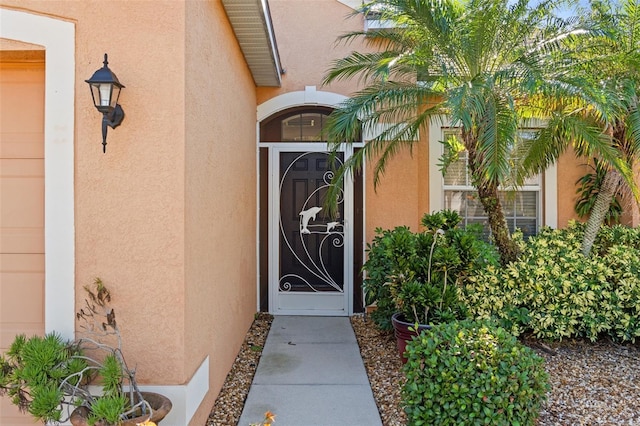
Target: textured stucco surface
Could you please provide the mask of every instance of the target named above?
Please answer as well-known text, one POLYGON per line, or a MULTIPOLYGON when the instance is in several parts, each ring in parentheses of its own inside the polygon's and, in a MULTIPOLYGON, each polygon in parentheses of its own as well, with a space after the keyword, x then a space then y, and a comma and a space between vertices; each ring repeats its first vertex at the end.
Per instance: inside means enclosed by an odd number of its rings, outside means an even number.
MULTIPOLYGON (((83 286, 100 277, 111 290, 129 364, 136 366, 139 383, 149 385, 186 385, 207 355, 210 361, 209 392, 191 422, 202 425, 251 322, 256 304, 256 213, 255 87, 220 2, 144 1, 111 2, 107 8, 99 1, 58 1, 0 0, 0 6, 72 22, 75 26, 75 236, 76 308, 83 304, 83 286), (101 153, 101 115, 94 109, 86 80, 102 65, 104 52, 109 54, 109 65, 125 86, 119 99, 127 117, 117 129, 108 129, 107 154, 101 153)), ((9 48, 15 44, 4 39, 0 47, 9 48)))
POLYGON ((558 228, 566 227, 569 221, 573 219, 580 220, 575 212, 574 206, 577 199, 576 190, 577 189, 576 182, 583 176, 591 171, 591 168, 587 166, 588 159, 583 157, 577 157, 573 149, 570 149, 558 159, 558 171, 557 175, 558 189, 558 228))
MULTIPOLYGON (((283 76, 281 88, 258 88, 258 104, 287 92, 304 90, 306 86, 316 86, 317 90, 332 92, 347 96, 359 89, 357 80, 335 82, 330 85, 321 84, 332 62, 347 55, 354 50, 366 50, 359 40, 348 43, 336 41, 339 36, 350 31, 360 31, 365 27, 362 15, 350 16, 354 10, 337 1, 309 0, 269 0, 270 8, 283 68, 287 71, 283 76)), ((392 227, 403 223, 417 229, 421 215, 428 210, 428 151, 425 143, 420 143, 414 150, 412 158, 407 151, 392 160, 376 192, 373 188, 371 166, 366 169, 366 221, 365 238, 370 241, 376 227, 392 227)))
POLYGON ((183 64, 171 58, 184 56, 184 16, 182 2, 115 2, 105 9, 100 1, 73 2, 59 1, 3 1, 2 6, 73 22, 76 30, 76 62, 75 103, 76 125, 75 166, 76 306, 82 302, 83 286, 99 275, 112 290, 129 362, 138 366, 138 377, 142 383, 176 384, 185 382, 190 374, 183 369, 184 345, 183 337, 184 283, 183 201, 184 87, 183 64), (102 65, 103 53, 108 53, 110 67, 126 87, 119 98, 127 117, 117 129, 109 129, 107 154, 101 154, 101 115, 93 107, 86 80, 102 65), (148 348, 164 347, 163 351, 148 348))
MULTIPOLYGON (((205 355, 210 354, 210 385, 212 392, 202 405, 211 408, 218 390, 222 385, 252 320, 256 307, 256 147, 256 104, 254 84, 219 2, 187 2, 186 78, 185 189, 185 225, 186 283, 185 342, 191 353, 185 357, 185 368, 191 371, 199 365, 205 355)), ((202 410, 192 424, 204 424, 208 413, 202 410)))

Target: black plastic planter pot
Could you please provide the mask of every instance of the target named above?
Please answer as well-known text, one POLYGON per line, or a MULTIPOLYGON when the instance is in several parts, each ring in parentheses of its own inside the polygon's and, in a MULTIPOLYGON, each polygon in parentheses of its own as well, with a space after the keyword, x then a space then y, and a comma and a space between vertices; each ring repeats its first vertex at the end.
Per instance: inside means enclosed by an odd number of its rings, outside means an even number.
POLYGON ((403 364, 407 363, 407 359, 404 354, 406 349, 406 344, 423 331, 431 328, 431 326, 422 324, 419 323, 416 331, 416 324, 406 321, 402 313, 395 313, 392 317, 392 324, 394 329, 397 342, 398 351, 403 364))

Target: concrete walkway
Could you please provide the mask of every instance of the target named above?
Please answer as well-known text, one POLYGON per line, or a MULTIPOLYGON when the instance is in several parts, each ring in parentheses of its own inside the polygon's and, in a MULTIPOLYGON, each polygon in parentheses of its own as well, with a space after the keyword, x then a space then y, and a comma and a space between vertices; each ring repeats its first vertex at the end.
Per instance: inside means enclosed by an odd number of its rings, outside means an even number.
POLYGON ((275 316, 239 423, 243 426, 262 421, 265 412, 270 411, 276 415, 274 426, 373 426, 382 425, 359 351, 356 339, 348 317, 323 317, 275 316))

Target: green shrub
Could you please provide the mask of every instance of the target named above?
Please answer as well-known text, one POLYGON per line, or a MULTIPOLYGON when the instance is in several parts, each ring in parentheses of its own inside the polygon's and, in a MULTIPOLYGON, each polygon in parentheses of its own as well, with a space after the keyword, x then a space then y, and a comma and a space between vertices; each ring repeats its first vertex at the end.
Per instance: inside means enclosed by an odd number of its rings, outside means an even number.
POLYGON ((597 238, 593 255, 587 258, 583 256, 580 250, 584 225, 573 223, 566 229, 558 230, 544 229, 526 242, 520 241, 522 252, 518 260, 501 269, 489 266, 468 279, 463 287, 463 299, 467 304, 473 316, 481 318, 494 317, 515 334, 532 331, 538 338, 559 339, 570 337, 586 337, 593 341, 606 334, 614 340, 633 341, 640 335, 640 234, 638 230, 620 226, 604 227, 597 238))
POLYGON ((504 329, 483 323, 466 320, 440 324, 423 333, 407 345, 408 362, 403 366, 407 381, 403 390, 403 401, 410 425, 533 425, 538 415, 541 403, 546 397, 548 376, 543 367, 543 360, 504 329))
MULTIPOLYGON (((579 185, 576 191, 577 199, 574 208, 579 217, 585 219, 590 215, 605 178, 608 170, 603 161, 593 157, 593 165, 587 164, 592 170, 592 172, 587 173, 575 183, 579 185)), ((612 200, 608 211, 605 216, 605 224, 610 225, 619 223, 623 210, 618 192, 612 200)))
POLYGON ((61 336, 55 333, 48 333, 44 337, 36 336, 28 338, 24 335, 18 335, 6 353, 0 356, 0 396, 6 394, 11 398, 12 403, 19 407, 23 411, 27 411, 37 419, 45 421, 50 420, 60 421, 62 412, 60 401, 64 399, 64 394, 59 384, 66 378, 70 376, 72 383, 77 383, 87 365, 82 357, 82 351, 74 344, 64 341, 61 336))
POLYGON ((368 258, 363 268, 366 272, 366 277, 364 281, 365 297, 366 304, 376 304, 377 309, 371 313, 372 320, 380 327, 387 330, 391 328, 391 317, 396 311, 395 305, 391 296, 390 288, 387 284, 388 278, 398 270, 407 267, 416 267, 409 263, 417 257, 417 239, 407 226, 401 226, 390 230, 376 229, 376 235, 371 243, 367 245, 368 258))
POLYGON ((367 248, 368 258, 364 266, 366 277, 364 283, 366 304, 376 303, 378 309, 372 313, 373 320, 383 329, 391 329, 390 316, 397 311, 403 312, 407 320, 423 323, 452 320, 466 316, 466 308, 459 300, 459 284, 471 271, 487 264, 497 265, 498 257, 494 248, 482 240, 480 227, 458 228, 461 218, 455 211, 443 211, 424 215, 422 222, 425 231, 414 233, 406 225, 390 230, 376 229, 376 235, 367 248))

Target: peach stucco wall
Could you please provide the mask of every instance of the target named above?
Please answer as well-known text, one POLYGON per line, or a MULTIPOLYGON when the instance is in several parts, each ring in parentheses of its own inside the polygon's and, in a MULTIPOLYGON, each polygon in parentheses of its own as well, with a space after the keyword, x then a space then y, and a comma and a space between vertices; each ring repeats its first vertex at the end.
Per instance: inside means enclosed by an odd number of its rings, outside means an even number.
MULTIPOLYGON (((201 406, 211 408, 218 390, 222 385, 252 320, 256 307, 256 127, 256 103, 253 79, 237 46, 232 29, 224 18, 224 12, 219 2, 187 2, 186 78, 186 146, 185 225, 186 281, 185 343, 192 351, 185 359, 185 370, 192 371, 198 367, 206 355, 210 355, 210 386, 213 391, 201 406)), ((207 411, 201 409, 200 416, 193 419, 193 424, 205 424, 207 411)))
POLYGON ((101 1, 68 2, 62 1, 1 0, 3 6, 74 22, 76 41, 75 213, 76 303, 82 302, 82 286, 89 283, 97 276, 101 277, 113 292, 129 362, 145 366, 137 370, 141 383, 183 383, 190 375, 183 369, 184 345, 181 332, 184 327, 184 238, 183 234, 184 186, 184 64, 172 58, 184 56, 184 7, 181 2, 137 1, 111 3, 107 9, 101 1), (86 79, 103 64, 103 53, 109 53, 109 66, 125 86, 119 99, 127 116, 119 128, 109 130, 106 155, 101 150, 101 116, 93 107, 86 79), (152 347, 165 347, 166 351, 148 351, 152 347))
MULTIPOLYGON (((280 50, 282 65, 287 72, 282 76, 282 88, 258 88, 258 104, 285 93, 304 90, 305 86, 317 86, 317 90, 333 92, 348 96, 358 89, 358 79, 337 82, 323 87, 322 81, 332 62, 355 50, 367 50, 358 40, 348 44, 335 42, 340 35, 350 31, 359 31, 364 28, 363 15, 349 16, 354 10, 337 1, 319 0, 269 0, 277 42, 280 50)), ((426 133, 414 147, 412 155, 405 151, 391 161, 378 188, 374 191, 372 179, 372 161, 366 168, 366 239, 370 240, 376 227, 388 228, 402 224, 417 228, 423 214, 430 211, 428 200, 428 182, 429 176, 428 139, 426 133)), ((566 226, 569 220, 577 217, 574 211, 576 180, 586 172, 585 160, 576 158, 572 150, 560 157, 557 169, 557 223, 560 228, 566 226)))
POLYGON ((106 3, 98 0, 72 1, 0 0, 0 7, 72 22, 75 26, 75 278, 76 308, 82 303, 83 287, 99 276, 111 290, 128 363, 137 366, 138 381, 144 385, 187 385, 203 361, 209 357, 209 390, 190 424, 203 424, 256 311, 256 109, 255 85, 219 1, 119 1, 106 3), (101 66, 104 52, 109 53, 109 65, 125 86, 119 100, 127 116, 117 129, 109 128, 106 154, 101 153, 101 115, 94 109, 86 80, 101 66))
MULTIPOLYGON (((354 10, 335 0, 270 0, 269 3, 282 64, 286 72, 282 77, 282 88, 258 88, 258 104, 285 93, 304 90, 306 86, 316 86, 317 90, 331 92, 349 96, 358 89, 357 79, 335 82, 330 85, 322 85, 325 74, 334 60, 344 57, 354 50, 362 51, 366 49, 358 40, 350 43, 336 42, 339 36, 350 31, 362 31, 364 27, 363 15, 350 16, 354 10)), ((407 151, 391 161, 377 191, 373 190, 371 167, 366 168, 366 225, 365 238, 370 241, 376 227, 393 227, 399 225, 409 225, 416 230, 420 218, 428 209, 428 150, 425 142, 415 146, 412 158, 407 151)))
MULTIPOLYGON (((575 212, 574 208, 577 198, 576 191, 578 187, 576 183, 581 177, 588 173, 592 173, 593 169, 589 165, 593 166, 593 162, 585 157, 578 157, 571 148, 569 151, 563 154, 558 162, 558 227, 564 227, 568 225, 569 220, 581 220, 585 222, 586 218, 581 219, 575 212)), ((640 225, 640 214, 637 203, 633 199, 631 192, 627 189, 623 189, 621 201, 623 212, 620 221, 623 225, 636 226, 640 225)), ((634 167, 634 172, 636 184, 640 184, 640 166, 636 163, 634 167)))
POLYGON ((576 182, 583 176, 592 170, 588 167, 588 159, 583 157, 576 156, 575 152, 571 148, 560 157, 557 164, 558 200, 558 227, 562 228, 567 226, 569 220, 580 220, 574 208, 577 197, 576 191, 577 187, 576 182))

